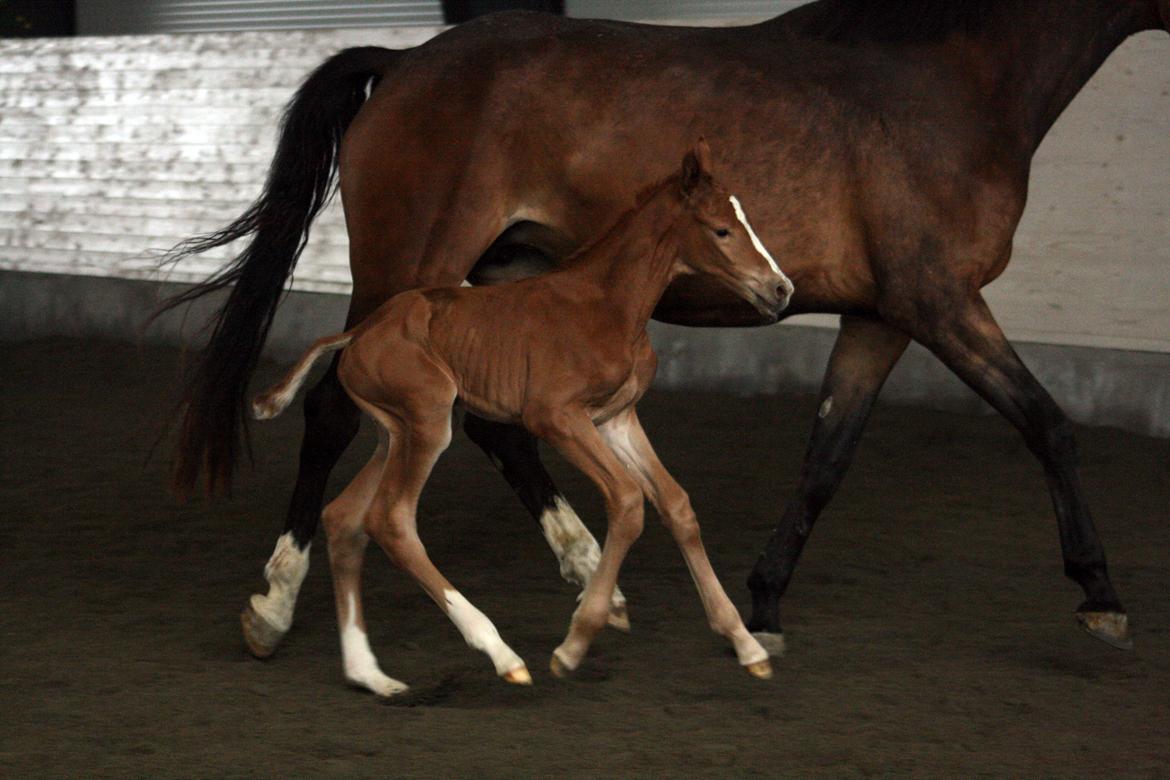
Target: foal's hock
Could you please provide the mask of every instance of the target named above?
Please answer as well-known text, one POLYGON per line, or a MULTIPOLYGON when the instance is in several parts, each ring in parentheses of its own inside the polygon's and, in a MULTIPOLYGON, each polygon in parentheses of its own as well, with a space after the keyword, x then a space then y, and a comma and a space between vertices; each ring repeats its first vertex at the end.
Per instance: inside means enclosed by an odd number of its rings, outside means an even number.
POLYGON ((794 290, 751 228, 738 200, 711 177, 708 146, 701 139, 677 174, 648 189, 602 238, 575 254, 561 270, 542 276, 488 288, 431 288, 398 294, 352 331, 316 341, 283 381, 253 402, 256 417, 274 417, 288 405, 318 356, 343 348, 337 372, 349 396, 382 430, 374 457, 324 511, 346 677, 380 695, 394 695, 407 687, 382 673, 367 643, 358 578, 367 538, 372 536, 396 564, 408 572, 455 623, 469 645, 488 654, 499 676, 512 683, 532 682, 523 660, 504 642, 489 618, 467 601, 431 562, 416 532, 417 499, 436 461, 451 439, 451 408, 457 400, 483 418, 521 424, 553 446, 597 485, 606 502, 608 529, 600 559, 572 618, 566 638, 553 652, 551 670, 561 677, 578 668, 596 634, 607 623, 622 561, 642 529, 644 498, 652 502, 683 552, 712 628, 731 642, 741 665, 758 678, 772 675, 767 652, 749 632, 712 571, 688 497, 657 459, 633 407, 649 385, 657 365, 645 327, 667 285, 681 274, 701 274, 720 283, 774 321, 794 290))

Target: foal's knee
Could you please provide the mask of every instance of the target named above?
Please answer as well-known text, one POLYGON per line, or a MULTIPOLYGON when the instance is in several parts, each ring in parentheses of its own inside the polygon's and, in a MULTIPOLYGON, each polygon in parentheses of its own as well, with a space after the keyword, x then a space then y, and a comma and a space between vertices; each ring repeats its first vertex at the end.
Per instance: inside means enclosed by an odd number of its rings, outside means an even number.
POLYGON ((661 505, 662 520, 678 543, 682 545, 692 543, 700 537, 700 529, 696 514, 686 493, 680 495, 661 505))
POLYGON ((644 525, 643 498, 641 491, 637 487, 621 488, 608 502, 608 514, 610 519, 609 533, 628 544, 632 544, 641 535, 644 525))

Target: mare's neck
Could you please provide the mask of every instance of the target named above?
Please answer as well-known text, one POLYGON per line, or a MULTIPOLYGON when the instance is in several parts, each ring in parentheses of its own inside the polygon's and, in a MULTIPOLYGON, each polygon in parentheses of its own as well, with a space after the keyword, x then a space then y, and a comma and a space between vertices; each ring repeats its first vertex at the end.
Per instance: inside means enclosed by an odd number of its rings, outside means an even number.
POLYGON ((653 311, 669 284, 677 274, 676 265, 678 246, 673 229, 676 221, 680 218, 670 193, 661 192, 642 207, 625 215, 606 236, 585 251, 567 271, 595 287, 602 294, 604 312, 618 321, 624 337, 632 341, 637 339, 645 329, 653 311))
POLYGON ((1065 108, 1110 55, 1131 34, 1157 26, 1157 16, 1148 0, 1029 0, 1025 2, 1004 2, 991 6, 993 18, 968 41, 952 40, 951 45, 958 46, 968 69, 1000 115, 1013 127, 1027 154, 1033 153, 1065 108))

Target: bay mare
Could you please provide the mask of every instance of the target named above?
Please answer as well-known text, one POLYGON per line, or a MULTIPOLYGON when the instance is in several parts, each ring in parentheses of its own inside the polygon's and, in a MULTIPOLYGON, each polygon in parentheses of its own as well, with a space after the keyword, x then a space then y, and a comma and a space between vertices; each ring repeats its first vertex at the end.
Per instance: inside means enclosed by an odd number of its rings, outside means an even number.
POLYGON ((607 234, 566 260, 564 269, 505 285, 479 288, 446 287, 407 291, 397 295, 348 332, 317 340, 283 381, 252 402, 257 418, 271 418, 287 407, 318 357, 342 349, 336 374, 352 401, 379 425, 382 440, 368 464, 323 512, 347 679, 380 695, 394 695, 407 687, 381 671, 367 641, 360 593, 360 572, 367 539, 372 537, 400 567, 408 572, 458 627, 469 646, 487 653, 500 677, 514 684, 532 683, 525 663, 504 641, 491 621, 456 590, 431 561, 417 534, 417 501, 434 465, 451 440, 452 409, 457 400, 479 416, 520 426, 549 443, 593 481, 605 499, 608 523, 604 547, 562 644, 552 654, 551 670, 561 677, 579 667, 595 635, 610 621, 621 562, 642 530, 644 499, 652 502, 682 551, 713 629, 731 641, 741 665, 756 677, 771 677, 769 654, 749 633, 711 568, 688 496, 661 464, 639 422, 634 406, 651 383, 657 363, 646 328, 659 298, 673 279, 686 274, 705 273, 769 319, 776 320, 792 294, 792 285, 762 247, 736 198, 709 176, 709 149, 703 140, 684 158, 681 172, 651 188, 607 234))
MULTIPOLYGON (((842 325, 828 366, 799 484, 749 578, 753 610, 748 626, 782 649, 779 602, 814 523, 844 477, 879 389, 911 339, 920 342, 1018 428, 1045 471, 1057 518, 1065 573, 1085 591, 1075 616, 1092 635, 1121 648, 1131 644, 1125 610, 1115 592, 1077 471, 1073 431, 1064 414, 1014 353, 979 291, 1005 269, 1025 202, 1031 157, 1057 117, 1110 53, 1132 33, 1170 27, 1170 0, 820 0, 758 25, 715 29, 662 27, 516 13, 482 17, 406 51, 367 47, 342 51, 311 74, 288 108, 266 189, 249 210, 224 230, 180 244, 171 260, 250 236, 247 248, 219 274, 168 303, 173 306, 230 285, 231 293, 215 320, 209 345, 188 380, 174 478, 178 490, 225 487, 236 466, 247 408, 247 383, 313 218, 330 194, 335 167, 345 207, 354 287, 347 324, 351 328, 397 292, 417 287, 504 279, 554 267, 624 209, 642 183, 660 179, 697 134, 707 134, 730 188, 752 204, 763 238, 798 289, 786 313, 840 313, 842 325), (518 250, 539 262, 507 262, 518 250)), ((270 590, 250 602, 265 622, 251 646, 269 654, 289 627, 330 471, 357 431, 359 413, 338 382, 334 364, 305 398, 305 440, 284 531, 265 570, 270 590)), ((464 429, 493 459, 548 535, 567 579, 587 583, 598 545, 551 483, 525 430, 468 415, 464 429)), ((673 283, 653 314, 659 320, 696 325, 759 325, 758 313, 698 276, 673 283)))

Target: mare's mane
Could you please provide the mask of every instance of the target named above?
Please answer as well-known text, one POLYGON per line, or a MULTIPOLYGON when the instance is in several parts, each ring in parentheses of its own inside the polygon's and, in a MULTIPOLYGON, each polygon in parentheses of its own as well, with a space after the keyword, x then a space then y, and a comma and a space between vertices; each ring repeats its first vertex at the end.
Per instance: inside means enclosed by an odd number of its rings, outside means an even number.
POLYGON ((824 0, 814 11, 810 7, 807 31, 834 42, 877 41, 891 43, 927 43, 937 41, 955 33, 968 34, 980 31, 994 11, 1004 6, 1006 0, 824 0))

